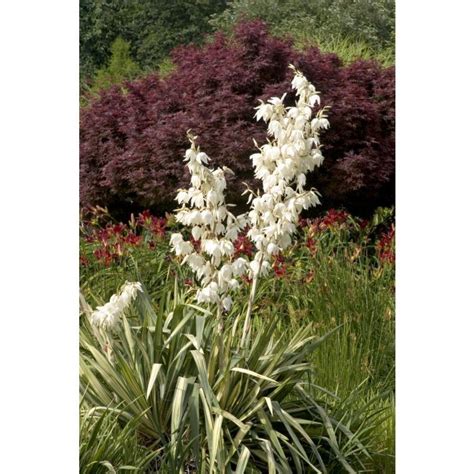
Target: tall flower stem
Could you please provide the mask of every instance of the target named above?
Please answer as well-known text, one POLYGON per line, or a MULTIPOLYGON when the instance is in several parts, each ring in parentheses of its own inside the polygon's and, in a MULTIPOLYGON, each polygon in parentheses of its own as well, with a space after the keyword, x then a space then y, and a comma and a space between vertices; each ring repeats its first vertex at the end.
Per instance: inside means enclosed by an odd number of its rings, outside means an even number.
POLYGON ((222 375, 224 373, 225 365, 224 342, 224 324, 221 305, 222 304, 218 303, 217 308, 217 316, 218 338, 219 362, 219 368, 222 375))
POLYGON ((263 260, 263 254, 259 260, 258 271, 254 275, 252 281, 252 285, 249 297, 248 305, 243 327, 242 338, 240 343, 240 347, 243 348, 247 346, 249 341, 251 316, 252 311, 255 298, 258 281, 258 277, 260 272, 263 260))

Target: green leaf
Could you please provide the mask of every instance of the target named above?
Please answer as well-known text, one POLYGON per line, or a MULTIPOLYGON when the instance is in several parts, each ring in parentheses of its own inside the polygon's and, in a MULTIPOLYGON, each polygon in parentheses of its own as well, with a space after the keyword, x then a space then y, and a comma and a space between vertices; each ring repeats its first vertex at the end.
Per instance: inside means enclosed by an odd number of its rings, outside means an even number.
POLYGON ((108 473, 112 474, 116 474, 116 471, 112 464, 108 461, 102 461, 98 463, 108 468, 108 473))
POLYGON ((245 470, 250 456, 250 450, 245 446, 243 446, 241 453, 240 453, 236 469, 235 474, 245 474, 245 470))
POLYGON ((220 439, 222 435, 221 430, 222 425, 223 417, 222 415, 217 415, 212 429, 212 438, 210 450, 210 460, 209 462, 211 470, 211 473, 214 472, 214 464, 217 456, 219 445, 220 439))
POLYGON ((260 374, 251 370, 242 368, 235 367, 230 370, 237 372, 249 375, 260 379, 278 384, 279 383, 275 380, 266 376, 260 374))
POLYGON ((162 364, 154 363, 151 371, 147 389, 146 398, 148 399, 153 388, 157 377, 160 370, 162 366, 162 364))

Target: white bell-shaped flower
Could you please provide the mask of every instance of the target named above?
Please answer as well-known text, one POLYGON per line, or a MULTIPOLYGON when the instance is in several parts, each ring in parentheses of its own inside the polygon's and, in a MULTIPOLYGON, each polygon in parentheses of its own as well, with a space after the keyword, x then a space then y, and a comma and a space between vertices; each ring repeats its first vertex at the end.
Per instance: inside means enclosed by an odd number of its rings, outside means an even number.
POLYGON ((226 168, 218 168, 212 171, 207 168, 210 158, 198 149, 195 143, 195 137, 189 136, 191 143, 191 148, 184 153, 188 169, 191 174, 191 187, 187 190, 179 190, 176 200, 183 206, 176 212, 176 218, 178 222, 191 228, 191 234, 194 240, 198 242, 198 251, 191 242, 186 241, 180 233, 172 234, 170 242, 176 255, 184 257, 182 262, 190 267, 200 285, 196 296, 198 303, 219 304, 224 310, 229 311, 232 301, 228 292, 236 289, 239 285, 237 278, 246 272, 246 260, 238 258, 238 264, 234 267, 233 257, 235 250, 233 242, 237 239, 239 232, 245 227, 247 220, 245 216, 234 216, 227 208, 223 194, 226 188, 225 172, 230 171, 226 168))
POLYGON ((258 251, 250 266, 250 273, 254 275, 268 271, 271 258, 280 251, 286 249, 291 243, 291 236, 296 230, 296 224, 302 210, 320 203, 316 190, 305 190, 306 174, 322 164, 323 158, 320 149, 319 131, 329 127, 324 108, 318 111, 315 117, 311 120, 313 109, 316 104, 320 104, 320 98, 315 88, 301 72, 290 66, 295 73, 291 85, 296 92, 297 102, 293 107, 284 108, 284 97, 273 97, 266 103, 260 104, 257 108, 256 119, 265 121, 268 125, 267 134, 274 138, 259 149, 259 153, 252 154, 251 158, 256 178, 262 181, 264 194, 253 197, 249 214, 250 228, 247 235, 254 243, 258 251))

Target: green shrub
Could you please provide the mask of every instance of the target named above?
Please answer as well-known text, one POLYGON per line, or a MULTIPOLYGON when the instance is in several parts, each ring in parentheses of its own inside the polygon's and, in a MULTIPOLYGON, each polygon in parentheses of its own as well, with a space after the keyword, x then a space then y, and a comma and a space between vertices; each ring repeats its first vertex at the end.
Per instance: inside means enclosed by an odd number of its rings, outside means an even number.
POLYGON ((395 64, 395 48, 391 46, 383 48, 377 48, 366 42, 335 35, 327 37, 309 33, 304 30, 291 31, 291 36, 295 42, 296 47, 303 50, 314 45, 318 45, 321 51, 328 53, 336 53, 345 65, 349 64, 360 59, 365 60, 375 59, 384 67, 388 67, 395 64))
POLYGON ((104 474, 124 470, 132 470, 142 472, 156 456, 157 452, 142 446, 139 442, 136 431, 136 427, 140 417, 133 418, 121 424, 120 421, 121 413, 120 409, 112 409, 104 407, 94 408, 87 410, 83 405, 80 414, 80 474, 104 474))
POLYGON ((127 80, 131 80, 137 77, 140 73, 140 69, 137 63, 133 61, 130 55, 130 44, 121 37, 117 37, 111 47, 111 55, 107 67, 98 69, 93 80, 88 82, 83 82, 81 86, 82 93, 81 98, 81 105, 86 106, 91 99, 97 98, 101 90, 109 88, 114 85, 119 85, 127 80))
POLYGON ((171 58, 167 57, 166 56, 160 63, 158 67, 160 77, 162 78, 166 78, 168 76, 174 71, 176 67, 171 58))
POLYGON ((210 21, 214 28, 230 31, 235 24, 242 19, 262 19, 270 26, 272 33, 278 36, 291 36, 299 43, 317 44, 325 51, 335 52, 348 61, 361 57, 365 59, 382 57, 384 61, 393 60, 394 50, 395 4, 394 0, 319 0, 309 2, 305 0, 280 0, 276 3, 272 0, 233 0, 222 13, 215 14, 210 21), (352 51, 346 42, 357 45, 352 51))
POLYGON ((107 68, 98 70, 95 82, 95 88, 98 89, 109 87, 114 84, 118 84, 126 80, 133 79, 140 71, 138 64, 133 61, 130 56, 130 44, 119 36, 112 44, 111 49, 111 56, 107 68))
POLYGON ((155 69, 175 46, 192 42, 197 43, 202 41, 205 34, 212 31, 208 21, 211 14, 222 11, 226 4, 225 0, 207 0, 203 1, 175 0, 171 1, 159 0, 80 0, 80 59, 81 79, 93 77, 98 69, 105 67, 110 57, 111 44, 120 35, 131 44, 131 56, 139 65, 141 69, 155 69))

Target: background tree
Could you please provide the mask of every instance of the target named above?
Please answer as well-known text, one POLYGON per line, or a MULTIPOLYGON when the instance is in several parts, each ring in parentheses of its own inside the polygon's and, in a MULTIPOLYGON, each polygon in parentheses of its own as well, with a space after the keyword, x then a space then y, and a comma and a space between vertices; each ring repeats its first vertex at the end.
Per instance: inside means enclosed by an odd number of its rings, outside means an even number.
POLYGON ((108 66, 97 71, 96 77, 93 90, 97 90, 109 87, 114 84, 119 84, 126 80, 134 79, 140 71, 139 65, 130 58, 130 44, 119 36, 113 43, 111 49, 111 57, 108 66))
POLYGON ((290 34, 295 38, 301 37, 312 38, 317 41, 327 41, 332 38, 345 38, 354 41, 362 41, 377 49, 389 47, 393 47, 394 41, 395 13, 395 0, 237 0, 233 0, 223 12, 214 14, 209 22, 217 29, 231 30, 239 21, 247 19, 260 19, 265 21, 270 27, 274 34, 290 34))
POLYGON ((80 0, 80 52, 82 81, 93 76, 96 70, 107 65, 113 41, 119 36, 130 43, 130 55, 142 69, 155 69, 176 45, 202 42, 204 35, 213 30, 208 21, 211 14, 222 11, 226 5, 225 0, 155 0, 80 0))

